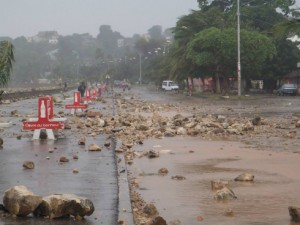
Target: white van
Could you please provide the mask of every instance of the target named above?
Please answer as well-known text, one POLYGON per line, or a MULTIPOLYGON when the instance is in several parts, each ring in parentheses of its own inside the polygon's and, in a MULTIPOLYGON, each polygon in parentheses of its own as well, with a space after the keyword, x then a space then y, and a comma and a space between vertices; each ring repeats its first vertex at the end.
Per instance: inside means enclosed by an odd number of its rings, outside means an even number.
POLYGON ((176 90, 176 92, 179 88, 177 84, 170 80, 166 80, 162 82, 162 89, 168 91, 176 90))

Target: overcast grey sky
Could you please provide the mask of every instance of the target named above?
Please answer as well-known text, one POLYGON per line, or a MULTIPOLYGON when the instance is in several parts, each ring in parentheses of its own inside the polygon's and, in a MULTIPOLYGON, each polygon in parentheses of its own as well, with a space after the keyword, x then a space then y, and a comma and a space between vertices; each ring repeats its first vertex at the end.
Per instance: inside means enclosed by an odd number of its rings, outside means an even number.
POLYGON ((143 34, 148 32, 146 31, 154 25, 162 25, 163 29, 174 27, 178 18, 189 13, 191 9, 198 9, 197 0, 0 0, 1 5, 0 22, 0 36, 9 36, 13 38, 21 36, 27 37, 36 35, 40 31, 55 30, 62 35, 70 35, 74 33, 89 33, 94 36, 98 35, 100 25, 111 25, 113 31, 117 31, 126 37, 131 37, 134 33, 143 34))

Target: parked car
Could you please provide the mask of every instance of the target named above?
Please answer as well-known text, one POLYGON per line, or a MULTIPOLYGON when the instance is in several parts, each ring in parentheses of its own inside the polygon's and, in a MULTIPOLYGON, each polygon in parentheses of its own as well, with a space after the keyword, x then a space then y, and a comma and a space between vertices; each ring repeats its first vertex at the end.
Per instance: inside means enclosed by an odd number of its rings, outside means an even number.
POLYGON ((277 94, 281 96, 288 95, 296 95, 297 93, 297 85, 295 84, 284 84, 278 89, 277 94))
POLYGON ((166 80, 162 82, 162 89, 166 91, 173 91, 173 90, 177 91, 179 88, 179 86, 174 82, 170 80, 166 80))

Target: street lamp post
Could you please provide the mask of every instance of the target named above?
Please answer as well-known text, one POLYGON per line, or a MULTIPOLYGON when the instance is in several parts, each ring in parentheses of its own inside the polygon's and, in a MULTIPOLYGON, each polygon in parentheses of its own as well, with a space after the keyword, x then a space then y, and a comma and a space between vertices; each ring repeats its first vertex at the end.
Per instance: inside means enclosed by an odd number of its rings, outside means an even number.
POLYGON ((140 86, 142 83, 142 71, 141 62, 141 58, 142 54, 140 52, 139 57, 139 78, 140 86))
POLYGON ((238 84, 238 96, 241 96, 241 70, 240 47, 240 0, 237 0, 237 46, 238 50, 237 55, 238 53, 237 57, 238 61, 237 62, 237 68, 238 84))
POLYGON ((73 50, 72 52, 76 57, 76 70, 77 80, 80 80, 78 79, 79 77, 79 53, 77 51, 73 50))

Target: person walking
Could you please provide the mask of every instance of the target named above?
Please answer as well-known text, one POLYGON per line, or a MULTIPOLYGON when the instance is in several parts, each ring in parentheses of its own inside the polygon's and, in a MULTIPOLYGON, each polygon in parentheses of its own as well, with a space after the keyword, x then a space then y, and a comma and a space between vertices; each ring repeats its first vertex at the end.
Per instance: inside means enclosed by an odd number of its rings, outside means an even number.
POLYGON ((67 91, 67 82, 64 82, 64 91, 67 91))
POLYGON ((86 87, 84 81, 83 83, 82 81, 78 87, 78 91, 80 92, 82 98, 83 96, 84 98, 86 87))

